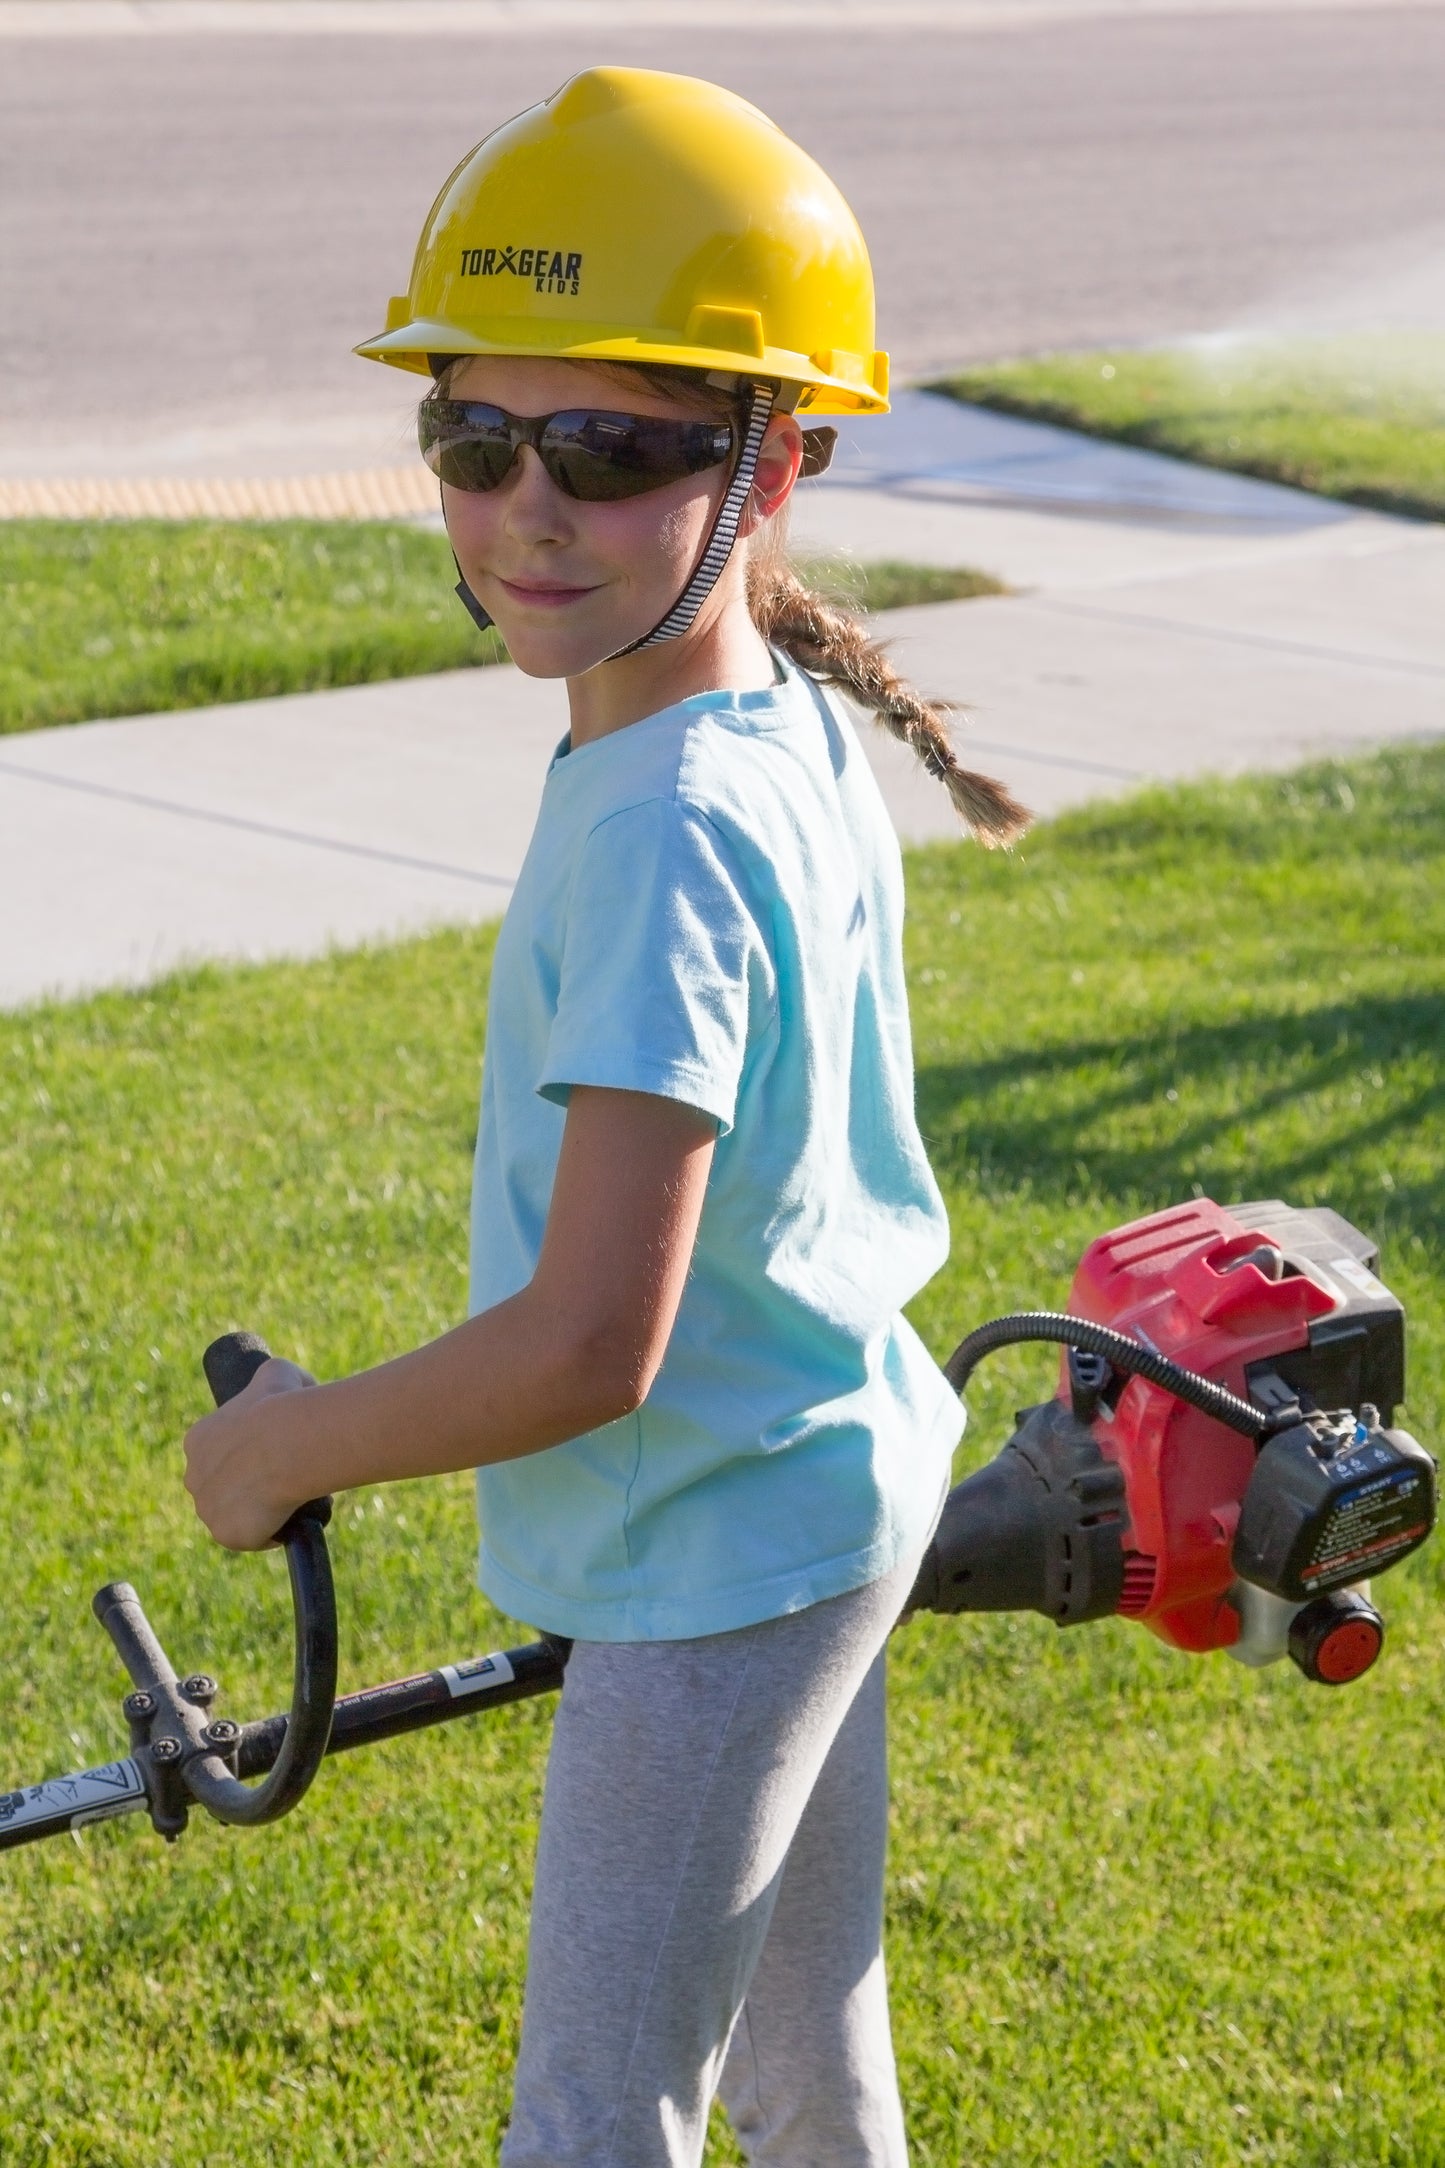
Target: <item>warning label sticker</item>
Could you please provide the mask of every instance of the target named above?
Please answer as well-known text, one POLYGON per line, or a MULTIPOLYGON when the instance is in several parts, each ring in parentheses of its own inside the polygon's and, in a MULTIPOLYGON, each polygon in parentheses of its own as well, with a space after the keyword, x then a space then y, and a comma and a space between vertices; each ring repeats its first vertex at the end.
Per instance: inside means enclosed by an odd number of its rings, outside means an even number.
POLYGON ((1372 1299, 1388 1299, 1388 1291, 1378 1279, 1357 1259, 1350 1257, 1330 1259, 1328 1268, 1358 1293, 1372 1299))
POLYGON ((453 1698, 484 1692, 512 1681, 515 1675, 507 1654, 496 1652, 452 1665, 441 1666, 441 1673, 453 1698))
POLYGON ((0 1831, 8 1836, 11 1832, 45 1823, 73 1828, 139 1809, 145 1805, 145 1789, 136 1763, 130 1758, 0 1795, 0 1831))
POLYGON ((1389 1474, 1341 1494, 1331 1507, 1308 1559, 1300 1567, 1300 1581, 1313 1588, 1356 1579, 1371 1571, 1380 1571, 1411 1548, 1429 1529, 1428 1492, 1421 1472, 1413 1468, 1398 1468, 1389 1474))

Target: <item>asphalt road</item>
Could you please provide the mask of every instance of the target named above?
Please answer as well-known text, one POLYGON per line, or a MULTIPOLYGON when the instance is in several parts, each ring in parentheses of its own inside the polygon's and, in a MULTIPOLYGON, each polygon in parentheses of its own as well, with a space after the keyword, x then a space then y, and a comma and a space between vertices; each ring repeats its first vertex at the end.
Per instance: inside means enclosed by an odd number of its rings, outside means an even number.
POLYGON ((1305 279, 1440 231, 1445 12, 1367 4, 1358 9, 1185 15, 1049 23, 1032 29, 882 28, 820 36, 794 30, 557 31, 545 37, 171 35, 7 40, 0 75, 0 452, 10 471, 75 471, 76 448, 206 431, 208 442, 277 418, 324 436, 328 418, 390 414, 406 382, 351 359, 350 345, 379 326, 387 295, 402 286, 422 213, 453 162, 494 124, 600 58, 710 74, 764 106, 829 168, 852 200, 874 247, 882 335, 905 376, 966 359, 1077 342, 1135 341, 1229 324, 1305 279))

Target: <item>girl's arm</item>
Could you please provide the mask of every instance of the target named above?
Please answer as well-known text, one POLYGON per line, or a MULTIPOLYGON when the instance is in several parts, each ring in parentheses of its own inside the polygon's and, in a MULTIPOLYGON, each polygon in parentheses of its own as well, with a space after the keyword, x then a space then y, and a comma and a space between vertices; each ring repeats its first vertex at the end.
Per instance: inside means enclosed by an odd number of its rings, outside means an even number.
POLYGON ((578 1086, 572 1090, 540 1257, 533 1280, 519 1293, 412 1353, 343 1380, 298 1392, 304 1376, 288 1363, 266 1364, 239 1398, 194 1425, 186 1437, 187 1486, 210 1533, 232 1549, 263 1548, 295 1507, 312 1497, 356 1486, 472 1468, 540 1451, 632 1411, 644 1400, 663 1359, 689 1269, 713 1154, 717 1125, 699 1111, 650 1094, 578 1086))

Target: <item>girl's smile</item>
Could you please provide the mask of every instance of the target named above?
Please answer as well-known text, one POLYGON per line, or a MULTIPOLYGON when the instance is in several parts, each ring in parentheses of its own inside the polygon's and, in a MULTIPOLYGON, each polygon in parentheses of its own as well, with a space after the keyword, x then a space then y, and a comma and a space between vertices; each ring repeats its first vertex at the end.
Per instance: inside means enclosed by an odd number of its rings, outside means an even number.
POLYGON ((552 609, 561 608, 599 591, 599 584, 564 584, 553 581, 509 578, 494 574, 495 582, 519 605, 552 609))

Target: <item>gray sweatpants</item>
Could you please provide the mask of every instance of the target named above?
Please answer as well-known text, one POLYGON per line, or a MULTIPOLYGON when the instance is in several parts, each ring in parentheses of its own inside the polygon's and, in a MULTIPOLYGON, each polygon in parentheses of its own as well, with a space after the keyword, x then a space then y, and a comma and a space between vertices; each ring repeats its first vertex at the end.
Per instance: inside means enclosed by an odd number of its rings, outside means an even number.
POLYGON ((760 2168, 905 2168, 906 2150, 889 2026, 880 1932, 887 1815, 884 1644, 917 1571, 913 1558, 883 1580, 783 1618, 731 1633, 683 1641, 573 1646, 552 1744, 538 1850, 522 2040, 503 2168, 699 2168, 712 2094, 720 2092, 749 2160, 760 2168))

